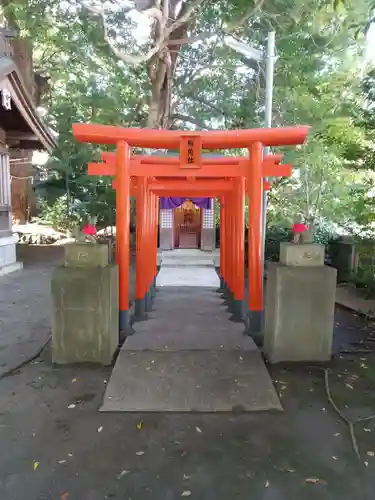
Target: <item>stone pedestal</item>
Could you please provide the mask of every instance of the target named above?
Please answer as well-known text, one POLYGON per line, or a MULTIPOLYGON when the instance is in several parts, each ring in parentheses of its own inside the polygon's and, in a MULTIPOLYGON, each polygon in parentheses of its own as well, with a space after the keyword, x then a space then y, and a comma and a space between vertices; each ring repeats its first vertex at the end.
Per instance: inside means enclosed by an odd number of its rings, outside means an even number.
POLYGON ((117 265, 108 265, 104 265, 106 252, 108 255, 108 248, 104 245, 79 244, 66 247, 65 266, 56 268, 52 280, 53 316, 52 339, 52 355, 54 363, 62 364, 78 362, 92 362, 109 365, 118 346, 119 335, 118 274, 117 265))
POLYGON ((10 236, 0 237, 0 276, 2 276, 18 270, 22 269, 23 265, 21 262, 17 261, 16 254, 16 247, 17 237, 13 235, 8 235, 10 236))
POLYGON ((330 245, 331 266, 337 269, 337 279, 338 283, 348 282, 352 277, 355 271, 356 263, 356 256, 355 245, 353 239, 349 237, 342 237, 340 240, 332 242, 330 245))
POLYGON ((322 266, 324 265, 325 245, 311 243, 301 244, 282 242, 280 245, 280 259, 279 257, 280 264, 288 266, 296 266, 311 267, 322 266))
POLYGON ((292 255, 286 257, 287 261, 297 263, 308 259, 309 265, 284 265, 280 263, 269 265, 266 295, 265 324, 264 335, 264 351, 271 363, 279 362, 326 361, 330 360, 331 356, 334 321, 336 286, 336 270, 323 265, 311 265, 312 261, 319 262, 317 255, 321 254, 321 250, 311 249, 310 257, 303 256, 306 249, 300 248, 301 255, 298 257, 298 248, 305 245, 291 245, 297 248, 291 249, 292 255))
POLYGON ((202 221, 201 240, 201 250, 206 251, 211 251, 215 250, 216 242, 215 217, 215 198, 211 198, 210 207, 209 209, 204 208, 203 211, 202 221))
POLYGON ((173 209, 160 209, 160 214, 159 219, 160 217, 159 230, 159 246, 161 250, 172 250, 174 247, 173 214, 173 209))
POLYGON ((104 267, 108 266, 112 259, 112 257, 109 244, 76 243, 71 245, 67 245, 64 250, 65 258, 65 267, 86 267, 90 268, 104 267))

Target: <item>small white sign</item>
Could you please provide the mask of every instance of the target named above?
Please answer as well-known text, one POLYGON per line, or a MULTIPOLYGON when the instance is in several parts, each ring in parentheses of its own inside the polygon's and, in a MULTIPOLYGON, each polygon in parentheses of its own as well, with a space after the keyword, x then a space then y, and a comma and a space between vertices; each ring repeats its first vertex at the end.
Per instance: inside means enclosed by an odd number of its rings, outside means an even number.
POLYGON ((9 91, 10 90, 4 89, 1 90, 2 96, 2 106, 7 110, 11 110, 11 95, 9 91))

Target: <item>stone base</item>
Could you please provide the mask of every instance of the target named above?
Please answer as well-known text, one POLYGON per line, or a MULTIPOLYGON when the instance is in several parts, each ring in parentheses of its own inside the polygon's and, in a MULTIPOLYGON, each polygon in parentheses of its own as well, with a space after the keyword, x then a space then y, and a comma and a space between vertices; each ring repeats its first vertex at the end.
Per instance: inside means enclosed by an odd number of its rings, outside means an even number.
POLYGON ((280 264, 287 266, 300 266, 305 267, 320 266, 324 266, 325 247, 324 245, 311 243, 301 244, 282 242, 280 245, 280 264))
POLYGON ((336 269, 324 266, 302 267, 285 266, 278 264, 270 263, 268 271, 268 280, 266 294, 265 329, 264 334, 264 352, 272 363, 280 362, 327 361, 331 358, 336 288, 336 269))
POLYGON ((53 315, 52 340, 52 357, 54 363, 63 364, 78 362, 93 362, 105 365, 111 364, 113 356, 119 344, 119 316, 118 293, 118 273, 117 266, 111 265, 106 267, 89 268, 85 267, 59 267, 55 270, 52 281, 53 315))
POLYGON ((23 269, 23 263, 21 262, 15 262, 15 263, 0 267, 0 276, 3 276, 20 270, 23 269))
POLYGON ((159 246, 161 250, 171 250, 174 248, 173 235, 173 228, 160 228, 159 232, 160 238, 159 246))
POLYGON ((215 241, 216 233, 215 228, 202 228, 201 235, 201 249, 204 251, 214 251, 215 249, 215 241))
POLYGON ((23 264, 21 262, 17 262, 16 255, 16 249, 17 237, 13 235, 0 238, 0 277, 5 275, 19 270, 23 268, 23 264))
POLYGON ((245 334, 251 337, 254 341, 256 345, 260 348, 263 346, 264 339, 263 332, 263 323, 264 311, 254 311, 248 310, 247 314, 245 317, 245 334))
POLYGON ((110 262, 110 249, 108 244, 82 243, 76 243, 64 246, 65 258, 65 266, 70 267, 106 267, 110 262))

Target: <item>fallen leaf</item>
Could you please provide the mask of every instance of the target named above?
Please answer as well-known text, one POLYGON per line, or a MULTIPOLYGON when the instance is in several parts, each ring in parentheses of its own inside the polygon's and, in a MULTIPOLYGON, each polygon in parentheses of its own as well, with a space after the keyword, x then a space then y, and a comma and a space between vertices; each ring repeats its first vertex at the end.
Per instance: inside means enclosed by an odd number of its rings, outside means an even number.
POLYGON ((33 464, 33 470, 36 471, 40 464, 39 462, 34 461, 33 464))
POLYGON ((202 430, 198 427, 196 427, 196 429, 198 433, 202 433, 202 430))
POLYGON ((61 495, 61 500, 67 500, 69 496, 69 493, 67 492, 66 492, 61 495))
POLYGON ((191 496, 191 491, 187 490, 185 490, 181 495, 181 497, 187 497, 191 496))
POLYGON ((117 479, 119 480, 124 476, 127 474, 131 473, 130 472, 129 470, 123 470, 117 475, 117 479))
POLYGON ((98 433, 102 432, 103 428, 103 426, 100 426, 97 430, 98 433))
POLYGON ((367 432, 371 432, 371 429, 367 428, 364 428, 364 431, 367 432))
POLYGON ((143 422, 139 422, 136 426, 138 430, 141 430, 143 426, 143 422))
POLYGON ((145 452, 143 451, 140 451, 136 452, 137 457, 138 456, 140 456, 144 455, 145 452))
POLYGON ((305 482, 308 483, 312 484, 316 484, 320 482, 320 479, 316 478, 312 478, 314 477, 305 479, 305 482))
POLYGON ((68 409, 72 409, 76 407, 76 404, 70 404, 68 407, 68 409))
POLYGON ((367 455, 372 457, 375 456, 375 452, 371 451, 367 451, 366 455, 367 453, 367 455))
POLYGON ((269 484, 270 484, 268 480, 267 480, 265 484, 266 489, 268 486, 269 488, 269 484))

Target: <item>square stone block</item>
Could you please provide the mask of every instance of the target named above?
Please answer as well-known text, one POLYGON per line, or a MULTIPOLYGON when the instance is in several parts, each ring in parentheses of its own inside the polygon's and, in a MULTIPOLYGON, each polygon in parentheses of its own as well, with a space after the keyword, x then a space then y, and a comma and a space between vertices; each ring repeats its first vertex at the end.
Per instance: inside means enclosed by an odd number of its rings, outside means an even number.
POLYGON ((52 336, 52 355, 54 363, 62 364, 78 362, 92 362, 109 365, 118 346, 119 340, 118 272, 118 271, 116 265, 104 267, 91 268, 85 267, 56 267, 52 280, 53 317, 52 336))
POLYGON ((20 270, 23 266, 21 262, 17 262, 16 257, 16 247, 17 237, 13 235, 10 236, 0 237, 0 276, 20 270))
POLYGON ((312 244, 300 244, 285 242, 280 243, 280 264, 288 266, 302 266, 306 267, 319 266, 324 266, 325 249, 325 245, 310 243, 312 244))
POLYGON ((331 356, 334 321, 336 286, 336 270, 327 266, 314 267, 284 266, 279 264, 269 263, 268 276, 266 292, 265 315, 264 350, 271 363, 298 361, 329 361, 331 356))
POLYGON ((65 267, 106 267, 110 262, 110 250, 108 244, 84 243, 77 243, 65 246, 65 267))

